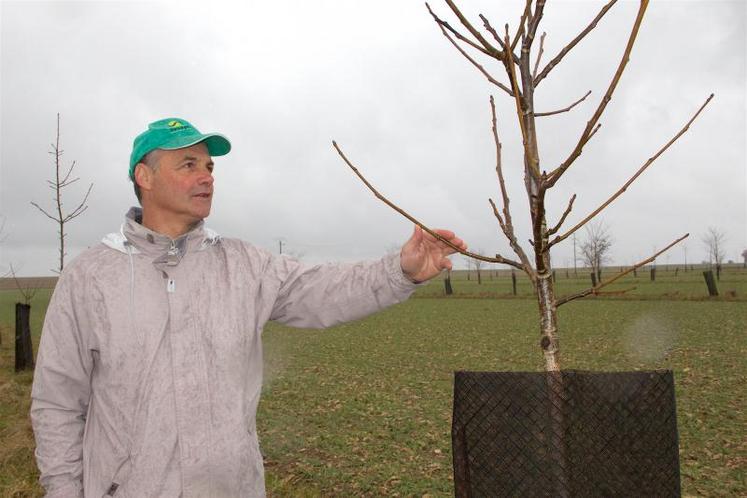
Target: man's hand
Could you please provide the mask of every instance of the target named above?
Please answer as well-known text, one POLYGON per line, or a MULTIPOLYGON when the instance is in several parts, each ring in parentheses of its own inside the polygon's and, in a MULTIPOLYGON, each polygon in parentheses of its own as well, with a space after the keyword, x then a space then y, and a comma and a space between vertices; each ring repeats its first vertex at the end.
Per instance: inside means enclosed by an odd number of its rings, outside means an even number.
MULTIPOLYGON (((447 256, 455 253, 456 251, 426 232, 416 225, 412 236, 404 245, 401 250, 400 259, 402 271, 410 280, 417 283, 426 281, 436 276, 443 270, 452 268, 452 264, 447 256)), ((466 250, 467 245, 452 232, 447 230, 436 229, 435 232, 462 250, 466 250)))

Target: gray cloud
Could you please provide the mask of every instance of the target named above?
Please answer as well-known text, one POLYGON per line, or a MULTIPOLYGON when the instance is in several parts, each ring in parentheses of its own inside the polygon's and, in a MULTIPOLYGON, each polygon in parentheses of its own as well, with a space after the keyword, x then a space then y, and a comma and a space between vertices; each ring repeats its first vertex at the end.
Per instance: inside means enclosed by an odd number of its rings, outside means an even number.
MULTIPOLYGON (((66 160, 76 160, 81 183, 69 191, 69 207, 83 194, 87 181, 95 184, 87 212, 68 229, 71 257, 117 227, 134 197, 125 175, 132 140, 150 121, 167 116, 185 116, 204 131, 220 131, 232 138, 234 152, 216 162, 217 194, 209 224, 225 235, 241 237, 274 250, 280 236, 308 261, 375 257, 410 234, 411 224, 375 199, 344 165, 330 145, 333 138, 383 193, 427 224, 453 228, 474 248, 508 253, 486 199, 498 196, 487 95, 496 95, 505 168, 521 241, 529 237, 521 168, 521 147, 512 100, 484 80, 444 39, 420 2, 327 2, 3 2, 0 6, 0 214, 6 217, 7 239, 0 248, 0 268, 12 262, 25 274, 47 274, 56 259, 55 227, 28 203, 50 201, 44 182, 53 172, 48 149, 54 138, 55 114, 62 113, 62 141, 66 160)), ((699 261, 706 256, 698 236, 713 225, 727 232, 728 258, 735 260, 747 245, 747 182, 745 168, 745 6, 742 2, 671 1, 651 3, 629 66, 602 121, 604 126, 549 198, 549 219, 556 220, 573 192, 579 195, 570 224, 598 205, 683 126, 711 91, 717 96, 687 134, 603 214, 615 239, 614 262, 625 265, 689 231, 694 235, 687 243, 688 261, 699 261)), ((543 119, 540 126, 543 165, 549 170, 565 158, 605 90, 620 57, 637 7, 635 2, 619 2, 588 38, 537 88, 538 111, 564 107, 591 89, 593 94, 573 112, 543 119)), ((546 62, 589 21, 601 5, 595 2, 561 2, 546 7, 546 62)), ((496 26, 517 21, 523 2, 502 5, 470 1, 465 14, 485 13, 496 26)), ((559 265, 571 260, 572 245, 565 241, 554 256, 559 265)), ((681 261, 685 251, 678 247, 668 258, 681 261)), ((431 5, 446 17, 448 8, 437 2, 431 5)))

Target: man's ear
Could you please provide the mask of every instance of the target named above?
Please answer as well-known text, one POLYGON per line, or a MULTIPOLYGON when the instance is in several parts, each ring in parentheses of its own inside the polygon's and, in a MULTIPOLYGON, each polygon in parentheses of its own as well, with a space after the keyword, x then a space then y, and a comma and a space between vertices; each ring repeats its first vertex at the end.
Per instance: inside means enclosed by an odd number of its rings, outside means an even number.
POLYGON ((142 191, 147 191, 151 190, 152 186, 153 178, 153 169, 143 163, 138 163, 135 168, 134 175, 135 181, 142 191))

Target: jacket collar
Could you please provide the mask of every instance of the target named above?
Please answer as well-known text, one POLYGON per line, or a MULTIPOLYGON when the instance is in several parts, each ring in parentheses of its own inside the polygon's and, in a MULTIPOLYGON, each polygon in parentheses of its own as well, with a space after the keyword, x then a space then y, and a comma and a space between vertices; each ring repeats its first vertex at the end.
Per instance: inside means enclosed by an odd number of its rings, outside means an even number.
POLYGON ((163 263, 169 266, 176 265, 187 252, 194 251, 199 251, 216 244, 220 241, 220 236, 211 229, 204 227, 204 221, 200 221, 192 230, 176 239, 174 239, 149 229, 141 224, 142 216, 142 209, 138 207, 132 207, 127 214, 119 233, 108 234, 102 241, 107 246, 124 253, 130 251, 134 254, 141 253, 155 258, 153 263, 163 263))

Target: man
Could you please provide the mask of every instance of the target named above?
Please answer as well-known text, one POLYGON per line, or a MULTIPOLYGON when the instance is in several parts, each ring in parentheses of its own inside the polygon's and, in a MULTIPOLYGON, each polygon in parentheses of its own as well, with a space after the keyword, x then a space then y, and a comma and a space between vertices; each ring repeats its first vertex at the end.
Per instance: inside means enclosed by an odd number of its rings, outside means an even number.
MULTIPOLYGON (((47 310, 32 391, 31 416, 37 444, 36 456, 48 497, 264 497, 264 474, 254 421, 262 383, 261 331, 268 319, 299 327, 326 327, 363 316, 406 299, 418 283, 430 279, 452 264, 446 257, 454 251, 417 228, 400 252, 366 264, 305 266, 289 258, 277 257, 240 240, 222 238, 202 225, 210 213, 213 192, 213 157, 227 154, 232 146, 222 134, 202 134, 186 120, 173 118, 154 122, 134 140, 129 173, 142 208, 131 208, 121 228, 68 265, 61 276, 47 310)), ((457 246, 466 247, 451 231, 439 232, 457 246)))

